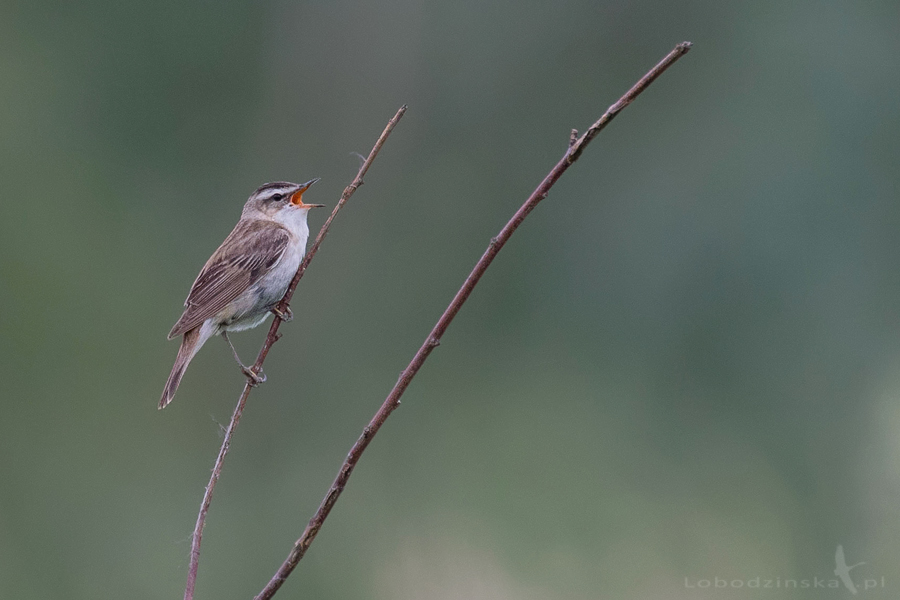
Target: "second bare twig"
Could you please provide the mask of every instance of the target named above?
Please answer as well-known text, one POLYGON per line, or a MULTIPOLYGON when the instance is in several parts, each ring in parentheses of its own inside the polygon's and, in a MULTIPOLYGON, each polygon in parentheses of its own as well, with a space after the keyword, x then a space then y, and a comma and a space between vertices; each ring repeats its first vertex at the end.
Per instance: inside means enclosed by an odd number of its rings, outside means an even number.
POLYGON ((547 175, 496 237, 492 238, 484 253, 405 370, 375 415, 364 429, 343 463, 331 487, 301 536, 295 543, 286 559, 262 591, 256 596, 254 600, 269 600, 278 590, 302 558, 316 536, 344 488, 354 468, 368 445, 389 416, 399 405, 401 397, 416 374, 435 347, 439 345, 443 334, 499 251, 531 211, 547 196, 550 189, 559 178, 578 158, 588 143, 623 109, 629 104, 659 76, 691 48, 691 42, 683 42, 677 46, 601 116, 582 136, 571 140, 566 153, 547 175))

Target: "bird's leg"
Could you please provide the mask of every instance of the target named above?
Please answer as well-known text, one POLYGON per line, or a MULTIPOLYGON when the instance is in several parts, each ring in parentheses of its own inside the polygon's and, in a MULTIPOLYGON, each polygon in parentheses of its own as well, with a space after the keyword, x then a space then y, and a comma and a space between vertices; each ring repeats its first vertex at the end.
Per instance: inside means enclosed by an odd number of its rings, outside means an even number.
POLYGON ((264 373, 261 372, 257 373, 251 368, 249 368, 244 365, 239 357, 235 348, 228 337, 226 332, 222 330, 221 334, 223 338, 228 344, 232 351, 235 359, 240 367, 243 374, 249 379, 252 386, 256 386, 266 381, 266 377, 264 373))
POLYGON ((276 317, 280 319, 284 322, 288 322, 293 320, 293 315, 291 310, 289 306, 285 306, 284 310, 282 311, 278 309, 277 305, 271 308, 271 312, 276 315, 276 317))

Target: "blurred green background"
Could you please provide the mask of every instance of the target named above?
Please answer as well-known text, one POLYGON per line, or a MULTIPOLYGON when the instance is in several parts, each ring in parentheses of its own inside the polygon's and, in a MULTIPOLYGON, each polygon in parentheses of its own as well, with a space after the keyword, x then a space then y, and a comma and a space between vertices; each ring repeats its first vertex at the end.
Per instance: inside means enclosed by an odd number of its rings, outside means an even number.
MULTIPOLYGON (((319 503, 343 458, 484 248, 564 151, 571 128, 584 129, 678 42, 691 39, 695 47, 600 136, 505 247, 364 458, 313 548, 277 597, 332 599, 844 598, 848 590, 695 589, 700 579, 833 578, 835 547, 842 544, 856 580, 885 577, 886 586, 860 595, 896 599, 900 558, 900 116, 900 5, 896 2, 405 2, 5 2, 0 5, 0 396, 0 599, 181 598, 186 573, 190 532, 218 445, 243 381, 225 344, 213 339, 194 361, 171 408, 155 409, 178 346, 165 338, 200 267, 232 227, 248 194, 264 181, 322 179, 307 199, 332 206, 389 118, 403 102, 410 109, 330 234, 294 298, 295 319, 265 365, 270 381, 253 393, 220 482, 205 533, 197 598, 250 598, 268 580, 319 503)), ((233 337, 248 361, 265 337, 262 328, 233 337)))

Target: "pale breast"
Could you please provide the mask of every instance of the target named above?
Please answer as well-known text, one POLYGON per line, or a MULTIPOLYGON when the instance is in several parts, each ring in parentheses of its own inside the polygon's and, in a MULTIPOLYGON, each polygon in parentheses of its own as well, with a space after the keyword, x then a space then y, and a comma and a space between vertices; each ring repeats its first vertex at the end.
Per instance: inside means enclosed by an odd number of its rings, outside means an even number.
POLYGON ((281 299, 296 272, 305 253, 305 239, 301 245, 300 240, 292 240, 291 244, 286 248, 284 255, 270 271, 260 278, 255 287, 261 304, 265 306, 272 305, 281 299))
POLYGON ((305 244, 301 245, 298 240, 292 240, 281 259, 271 270, 260 278, 255 284, 245 291, 214 317, 221 328, 227 331, 238 331, 255 327, 265 320, 271 309, 283 296, 305 253, 305 244))
POLYGON ((308 228, 306 222, 306 211, 285 211, 289 213, 274 219, 286 228, 291 234, 291 239, 279 261, 216 317, 222 328, 229 331, 234 331, 257 326, 266 318, 271 308, 282 298, 295 274, 305 253, 308 236, 308 228))

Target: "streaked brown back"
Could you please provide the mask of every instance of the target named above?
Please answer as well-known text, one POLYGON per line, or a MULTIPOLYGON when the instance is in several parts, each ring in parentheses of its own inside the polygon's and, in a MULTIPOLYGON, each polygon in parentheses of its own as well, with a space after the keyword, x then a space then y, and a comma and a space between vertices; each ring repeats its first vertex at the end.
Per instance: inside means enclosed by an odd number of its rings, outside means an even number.
POLYGON ((285 228, 271 221, 257 220, 241 220, 204 266, 194 283, 185 303, 185 311, 168 335, 169 340, 194 328, 217 313, 274 267, 282 257, 290 239, 290 234, 285 228))

